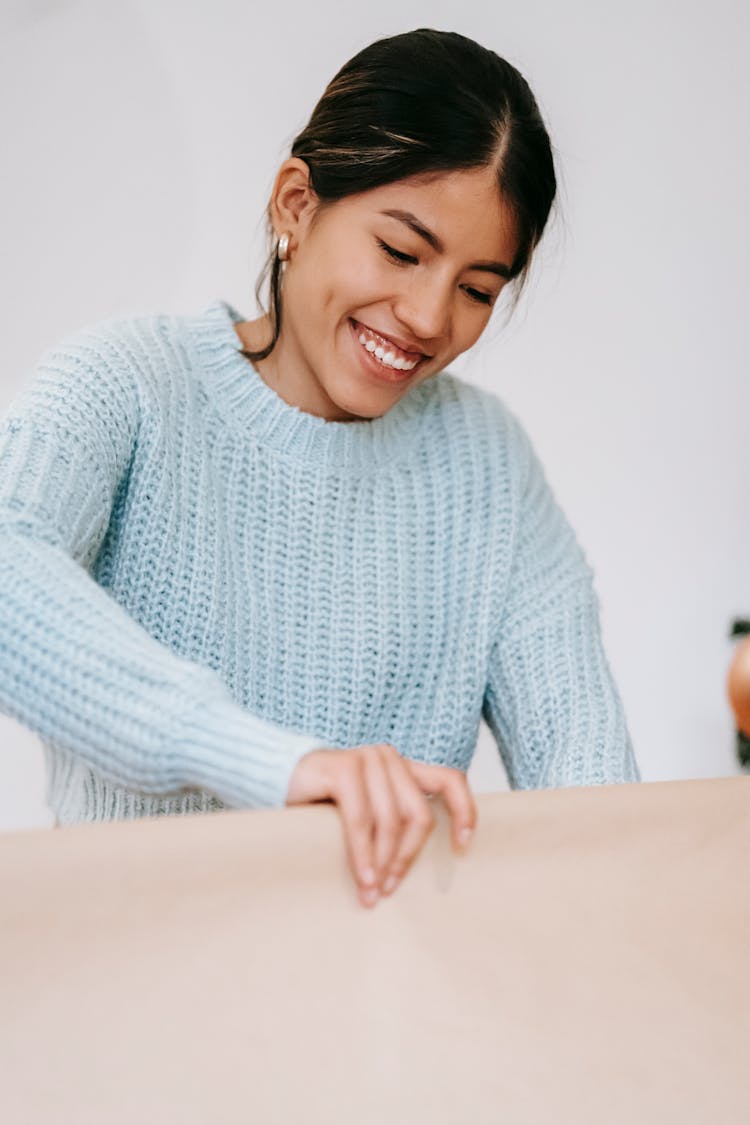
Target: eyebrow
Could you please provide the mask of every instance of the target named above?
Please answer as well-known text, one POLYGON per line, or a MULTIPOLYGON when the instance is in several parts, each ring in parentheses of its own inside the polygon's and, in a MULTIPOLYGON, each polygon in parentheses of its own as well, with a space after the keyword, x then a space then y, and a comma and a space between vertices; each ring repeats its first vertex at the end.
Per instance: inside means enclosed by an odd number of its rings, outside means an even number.
MULTIPOLYGON (((438 236, 427 228, 412 212, 397 209, 387 209, 379 213, 399 220, 427 242, 438 253, 444 253, 444 245, 438 236)), ((513 277, 511 267, 501 262, 491 261, 480 261, 471 264, 468 268, 492 273, 509 280, 513 277)))

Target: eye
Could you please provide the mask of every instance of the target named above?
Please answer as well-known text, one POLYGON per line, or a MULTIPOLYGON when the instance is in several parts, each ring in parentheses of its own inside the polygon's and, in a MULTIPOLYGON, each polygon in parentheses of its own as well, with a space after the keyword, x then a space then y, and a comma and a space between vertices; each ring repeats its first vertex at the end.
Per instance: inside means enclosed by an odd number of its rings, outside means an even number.
POLYGON ((489 305, 492 305, 492 298, 490 294, 481 292, 469 287, 465 287, 465 292, 469 295, 471 299, 477 302, 489 305))
POLYGON ((378 244, 385 253, 388 256, 393 260, 402 264, 418 264, 418 259, 394 249, 382 240, 378 238, 377 240, 378 244))
MULTIPOLYGON (((399 251, 389 245, 379 238, 376 238, 377 243, 386 255, 393 261, 400 265, 411 264, 418 264, 418 258, 399 251)), ((489 305, 492 305, 493 301, 491 294, 485 293, 469 287, 464 287, 464 290, 473 302, 489 305)))

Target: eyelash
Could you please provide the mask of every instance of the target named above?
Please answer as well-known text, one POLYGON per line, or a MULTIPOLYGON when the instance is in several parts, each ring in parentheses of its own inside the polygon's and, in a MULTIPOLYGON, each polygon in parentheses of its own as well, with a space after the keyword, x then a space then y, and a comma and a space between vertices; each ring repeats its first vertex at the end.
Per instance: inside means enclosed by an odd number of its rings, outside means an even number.
MULTIPOLYGON (((379 245, 388 257, 392 260, 401 265, 410 264, 418 264, 418 259, 412 256, 399 252, 379 238, 377 240, 379 245)), ((492 299, 490 295, 482 293, 467 286, 465 290, 470 299, 477 303, 488 305, 492 305, 492 299)))

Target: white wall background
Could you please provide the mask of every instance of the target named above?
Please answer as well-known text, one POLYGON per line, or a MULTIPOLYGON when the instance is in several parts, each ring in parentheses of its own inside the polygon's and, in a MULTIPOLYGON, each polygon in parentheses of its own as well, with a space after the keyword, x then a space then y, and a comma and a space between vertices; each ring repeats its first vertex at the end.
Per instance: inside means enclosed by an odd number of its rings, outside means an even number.
MULTIPOLYGON (((750 475, 749 406, 745 309, 748 299, 750 169, 747 152, 750 71, 746 64, 750 10, 741 0, 706 3, 647 0, 613 3, 497 0, 485 5, 385 0, 373 8, 321 0, 314 4, 255 5, 243 0, 4 0, 0 9, 0 131, 4 164, 0 181, 0 307, 3 311, 0 412, 45 347, 75 327, 119 313, 198 311, 219 295, 254 317, 253 290, 262 255, 261 218, 276 169, 328 81, 345 60, 375 38, 425 26, 461 31, 518 65, 537 95, 557 152, 562 214, 540 251, 534 281, 510 327, 489 332, 455 369, 504 397, 524 421, 597 575, 606 647, 624 699, 644 781, 738 774, 725 682, 731 617, 750 613, 750 532, 743 500, 750 475)), ((41 750, 34 735, 0 715, 0 830, 49 825, 41 750)), ((469 779, 477 792, 507 785, 490 733, 484 727, 469 779)))

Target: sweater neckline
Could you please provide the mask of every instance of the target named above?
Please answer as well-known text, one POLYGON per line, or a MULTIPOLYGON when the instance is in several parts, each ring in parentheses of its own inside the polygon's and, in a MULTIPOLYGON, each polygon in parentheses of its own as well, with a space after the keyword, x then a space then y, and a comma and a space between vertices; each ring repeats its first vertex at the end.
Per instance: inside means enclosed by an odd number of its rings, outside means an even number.
POLYGON ((330 421, 288 403, 264 381, 250 361, 240 353, 242 343, 233 325, 245 319, 235 307, 224 299, 215 299, 202 313, 188 319, 189 328, 206 380, 206 388, 224 405, 223 416, 228 423, 242 427, 257 441, 290 457, 329 467, 365 468, 389 463, 415 443, 424 423, 427 402, 435 392, 435 385, 439 375, 413 387, 385 414, 376 418, 350 422, 330 421))

